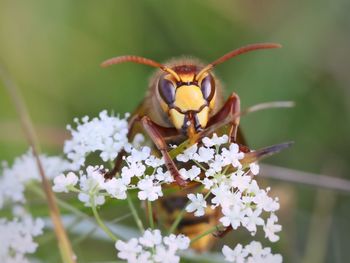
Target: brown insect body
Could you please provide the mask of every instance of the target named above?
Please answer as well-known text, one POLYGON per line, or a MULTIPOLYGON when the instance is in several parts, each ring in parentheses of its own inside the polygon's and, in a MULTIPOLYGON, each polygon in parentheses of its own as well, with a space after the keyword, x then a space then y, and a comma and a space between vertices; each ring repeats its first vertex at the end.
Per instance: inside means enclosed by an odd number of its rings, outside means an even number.
MULTIPOLYGON (((154 209, 154 215, 155 219, 161 221, 165 228, 169 229, 178 215, 184 208, 188 201, 187 194, 198 191, 198 184, 191 184, 181 189, 180 190, 175 182, 168 188, 175 187, 179 189, 174 193, 169 194, 158 200, 154 209)), ((169 119, 169 117, 162 109, 158 101, 156 94, 158 81, 164 73, 159 69, 150 79, 148 91, 144 100, 137 109, 133 115, 137 115, 141 117, 147 116, 157 124, 164 127, 174 127, 169 119)), ((218 220, 221 216, 219 209, 213 210, 207 207, 205 215, 201 217, 197 217, 187 212, 177 227, 176 231, 185 235, 191 238, 195 237, 218 224, 218 220)), ((194 75, 200 71, 205 65, 198 60, 191 58, 181 58, 171 60, 163 64, 175 71, 182 79, 184 75, 194 75)), ((216 92, 217 94, 215 106, 209 115, 209 119, 218 112, 224 104, 223 90, 219 80, 214 75, 216 83, 216 92)), ((198 251, 206 251, 213 245, 216 238, 212 235, 207 235, 192 245, 192 248, 198 251)), ((185 134, 179 133, 178 135, 169 137, 166 141, 168 145, 173 144, 179 145, 188 138, 185 134)), ((131 137, 142 131, 143 127, 139 124, 135 124, 131 137)), ((192 164, 187 165, 176 163, 179 169, 184 167, 189 169, 192 164)), ((154 154, 159 154, 155 149, 154 154)), ((237 143, 243 143, 241 140, 237 143)))
MULTIPOLYGON (((206 66, 196 59, 190 58, 171 59, 168 63, 162 64, 146 58, 134 56, 125 56, 113 58, 104 62, 101 66, 107 66, 124 62, 132 62, 160 68, 151 78, 146 97, 130 118, 129 131, 129 140, 137 133, 145 131, 154 143, 154 153, 160 153, 164 158, 166 166, 176 181, 170 187, 176 187, 177 191, 159 200, 153 212, 156 218, 167 228, 171 226, 177 216, 185 206, 187 202, 187 194, 192 192, 199 186, 195 183, 188 183, 182 179, 178 171, 179 166, 185 167, 192 164, 180 164, 173 161, 168 152, 169 144, 178 144, 188 139, 196 141, 214 130, 216 126, 223 126, 219 123, 229 124, 229 141, 244 144, 242 137, 238 129, 240 106, 239 97, 234 93, 225 101, 223 95, 223 89, 219 81, 211 71, 213 67, 239 54, 258 49, 277 48, 281 46, 273 43, 263 43, 250 45, 234 50, 214 61, 206 66)), ((196 217, 192 214, 186 213, 176 229, 191 238, 195 237, 218 224, 219 211, 207 208, 204 216, 196 217)), ((210 248, 215 238, 211 235, 208 235, 194 243, 193 248, 199 251, 204 251, 210 248)), ((114 176, 119 169, 122 159, 122 153, 117 157, 115 168, 106 177, 114 176)))

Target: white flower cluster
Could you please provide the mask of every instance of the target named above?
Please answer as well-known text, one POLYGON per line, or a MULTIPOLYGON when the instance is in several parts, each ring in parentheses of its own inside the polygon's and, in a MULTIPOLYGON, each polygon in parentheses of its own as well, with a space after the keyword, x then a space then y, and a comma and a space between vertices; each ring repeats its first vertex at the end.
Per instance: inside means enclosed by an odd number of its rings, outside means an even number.
POLYGON ((235 249, 232 249, 225 245, 222 250, 222 252, 225 256, 225 260, 229 262, 240 263, 282 263, 282 256, 279 254, 271 254, 271 248, 267 247, 263 248, 260 242, 253 241, 244 247, 240 244, 236 245, 235 249))
POLYGON ((69 172, 67 175, 61 174, 54 178, 53 191, 58 192, 70 192, 70 191, 79 193, 78 198, 87 206, 96 206, 104 204, 106 195, 111 196, 115 198, 122 199, 126 199, 126 192, 127 188, 121 181, 121 179, 114 178, 110 180, 105 180, 104 175, 104 170, 102 166, 88 166, 85 173, 81 173, 79 177, 73 172, 69 172))
POLYGON ((64 152, 74 165, 72 169, 77 170, 85 164, 85 159, 88 154, 98 151, 102 160, 106 162, 109 161, 114 160, 118 154, 128 143, 127 132, 128 134, 128 124, 127 120, 128 114, 125 115, 125 118, 121 118, 114 116, 108 116, 107 111, 103 111, 99 114, 99 118, 94 118, 90 120, 88 116, 83 117, 80 124, 79 118, 74 119, 77 125, 76 129, 74 129, 68 124, 67 129, 71 132, 72 138, 69 140, 65 141, 64 148, 64 152))
POLYGON ((0 262, 7 263, 29 263, 29 260, 26 258, 26 254, 31 254, 35 252, 38 246, 32 238, 42 234, 44 223, 40 218, 34 220, 30 215, 25 215, 25 216, 8 221, 8 220, 0 217, 0 258, 0 262))
POLYGON ((100 156, 103 161, 111 161, 115 159, 120 151, 124 149, 127 155, 123 156, 125 165, 115 178, 105 180, 104 175, 107 171, 102 166, 98 167, 88 166, 85 174, 80 171, 80 177, 71 172, 66 175, 61 174, 54 179, 53 191, 57 192, 67 192, 72 191, 79 192, 79 198, 87 206, 91 206, 93 200, 95 205, 102 205, 105 201, 105 196, 108 196, 119 199, 126 199, 126 190, 133 189, 139 189, 138 196, 140 200, 146 200, 153 201, 163 195, 161 188, 161 184, 174 181, 169 172, 163 170, 164 160, 151 155, 150 147, 138 147, 144 139, 141 134, 137 134, 132 143, 129 143, 127 136, 128 130, 127 115, 122 119, 112 116, 108 116, 106 111, 102 111, 98 117, 91 120, 87 117, 83 118, 81 124, 76 118, 77 127, 74 131, 69 125, 68 128, 72 134, 72 139, 65 142, 64 151, 72 162, 73 170, 81 168, 85 163, 85 159, 88 154, 97 151, 101 151, 100 156))
MULTIPOLYGON (((49 179, 53 179, 53 191, 58 192, 74 192, 85 205, 95 207, 104 204, 106 197, 126 199, 128 190, 136 190, 139 200, 154 201, 163 196, 162 185, 174 183, 174 179, 164 166, 164 159, 152 155, 151 148, 146 146, 140 147, 143 136, 137 135, 132 143, 127 139, 128 129, 127 115, 123 118, 108 116, 107 111, 102 111, 97 119, 85 117, 80 121, 76 118, 77 128, 68 127, 72 134, 72 138, 64 143, 64 151, 71 163, 58 157, 39 156, 49 179), (85 166, 86 158, 90 153, 98 152, 103 162, 113 161, 123 149, 125 153, 122 167, 112 179, 105 179, 106 169, 102 166, 85 166), (66 172, 82 169, 78 172, 66 172)), ((255 163, 246 164, 245 155, 236 143, 229 143, 226 135, 218 137, 215 133, 212 138, 204 138, 200 144, 195 144, 176 157, 177 161, 192 164, 189 169, 181 168, 179 171, 182 178, 202 185, 204 189, 202 193, 188 193, 189 203, 186 207, 186 211, 199 217, 205 215, 205 209, 220 209, 222 217, 218 220, 222 226, 236 229, 241 226, 248 230, 252 235, 256 234, 258 225, 264 230, 265 235, 271 242, 275 242, 280 238, 275 234, 282 230, 275 213, 279 208, 279 200, 268 196, 269 188, 261 189, 251 175, 257 175, 260 167, 255 163)), ((115 243, 119 258, 132 262, 179 262, 180 258, 177 253, 188 248, 191 240, 183 235, 162 236, 159 229, 145 231, 142 237, 133 238, 126 242, 120 240, 115 243)), ((37 245, 32 238, 42 233, 43 223, 39 218, 35 220, 28 215, 20 215, 11 221, 7 219, 0 219, 0 262, 29 262, 24 255, 35 252, 37 245)), ((40 177, 35 159, 31 151, 16 160, 11 168, 4 164, 0 182, 0 209, 6 202, 25 203, 24 193, 26 184, 33 180, 39 181, 40 177)), ((273 255, 270 248, 263 248, 259 242, 254 241, 244 247, 238 244, 233 250, 225 245, 222 251, 227 261, 234 262, 282 262, 282 258, 279 254, 273 255)))
POLYGON ((118 251, 118 257, 125 260, 130 263, 142 262, 143 263, 152 263, 156 262, 167 263, 176 263, 180 261, 180 257, 176 254, 178 250, 184 250, 188 248, 190 243, 190 239, 183 235, 176 235, 172 234, 168 236, 162 237, 160 230, 156 229, 157 230, 146 230, 143 236, 139 238, 133 238, 126 242, 119 240, 116 242, 115 246, 118 251))
POLYGON ((145 200, 154 201, 163 195, 161 187, 162 183, 170 183, 174 181, 169 171, 164 170, 162 166, 164 165, 164 160, 156 157, 151 154, 151 149, 148 147, 142 147, 141 149, 131 148, 130 155, 125 158, 126 166, 123 167, 121 171, 120 176, 124 183, 128 184, 130 188, 134 187, 139 189, 138 196, 139 200, 145 200), (136 180, 135 185, 131 183, 136 180))
MULTIPOLYGON (((25 198, 24 193, 26 184, 32 181, 40 181, 40 176, 35 158, 33 155, 31 149, 25 154, 16 158, 11 168, 5 163, 2 170, 2 176, 0 176, 0 208, 2 208, 5 202, 21 203, 25 203, 25 198)), ((46 175, 50 180, 58 174, 64 172, 70 168, 70 163, 59 157, 54 156, 50 157, 45 155, 39 155, 46 175)))
MULTIPOLYGON (((239 151, 239 145, 232 143, 225 147, 229 139, 226 135, 219 137, 215 135, 211 138, 203 138, 203 147, 196 144, 184 151, 184 153, 177 156, 177 161, 186 162, 192 161, 196 164, 190 170, 181 169, 180 173, 184 179, 189 179, 201 183, 209 191, 212 196, 210 208, 214 209, 219 206, 223 215, 220 219, 221 224, 226 227, 231 226, 234 230, 240 226, 244 227, 254 236, 258 226, 263 226, 266 237, 272 242, 276 242, 280 238, 275 234, 281 230, 281 226, 277 224, 278 219, 274 212, 279 209, 278 198, 274 199, 268 196, 269 188, 265 189, 260 189, 256 181, 248 173, 258 174, 259 169, 257 164, 253 163, 246 169, 240 162, 244 157, 244 153, 239 151), (265 221, 263 217, 264 212, 269 215, 268 219, 265 221)), ((194 212, 195 217, 204 215, 205 208, 208 206, 203 194, 189 194, 188 196, 190 203, 186 208, 187 212, 194 212)))
POLYGON ((53 190, 56 192, 67 192, 71 191, 79 192, 79 198, 86 206, 97 205, 102 205, 105 201, 105 196, 120 199, 126 199, 127 195, 127 190, 138 189, 138 199, 145 200, 154 201, 163 195, 161 187, 162 183, 168 183, 173 182, 173 179, 168 171, 165 172, 161 166, 164 164, 164 160, 151 155, 151 149, 148 147, 142 147, 141 149, 131 148, 128 156, 124 158, 126 164, 116 178, 108 179, 103 178, 106 171, 102 166, 88 166, 85 173, 81 173, 79 177, 75 174, 71 172, 66 175, 62 174, 54 178, 53 190))

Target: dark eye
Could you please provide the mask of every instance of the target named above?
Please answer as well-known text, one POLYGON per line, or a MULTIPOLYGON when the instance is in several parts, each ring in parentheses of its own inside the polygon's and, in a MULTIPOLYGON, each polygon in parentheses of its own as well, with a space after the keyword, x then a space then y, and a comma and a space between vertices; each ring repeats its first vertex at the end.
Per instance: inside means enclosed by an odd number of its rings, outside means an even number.
POLYGON ((211 101, 214 95, 215 91, 215 85, 214 80, 211 75, 208 75, 202 80, 201 85, 201 90, 205 100, 206 100, 209 102, 211 101))
POLYGON ((173 103, 175 99, 175 87, 172 82, 166 79, 162 78, 159 81, 158 85, 158 89, 161 96, 164 101, 169 105, 173 104, 173 103))

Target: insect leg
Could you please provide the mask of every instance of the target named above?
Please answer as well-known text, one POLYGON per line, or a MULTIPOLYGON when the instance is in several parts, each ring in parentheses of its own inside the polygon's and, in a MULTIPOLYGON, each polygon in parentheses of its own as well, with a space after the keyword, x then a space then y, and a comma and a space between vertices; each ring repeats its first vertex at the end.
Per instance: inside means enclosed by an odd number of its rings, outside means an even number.
MULTIPOLYGON (((120 169, 122 164, 123 159, 122 157, 126 154, 125 150, 120 151, 114 161, 114 166, 112 170, 108 172, 104 175, 105 179, 109 179, 113 178, 120 169)), ((178 135, 178 131, 176 129, 172 128, 163 127, 158 125, 154 123, 154 125, 161 134, 161 135, 164 139, 165 140, 169 138, 172 138, 178 135)), ((128 126, 128 131, 127 138, 128 136, 128 141, 131 141, 134 135, 135 135, 134 128, 136 124, 140 123, 142 118, 141 118, 137 113, 130 118, 128 126)))
MULTIPOLYGON (((122 162, 123 158, 122 158, 126 153, 124 149, 120 151, 114 161, 114 165, 113 169, 105 174, 104 177, 105 179, 109 179, 113 178, 120 169, 122 162)), ((128 131, 127 138, 128 136, 128 141, 130 141, 132 136, 133 136, 133 129, 136 123, 140 121, 140 119, 139 115, 135 114, 130 119, 128 125, 128 131)))
POLYGON ((225 103, 223 107, 213 116, 210 119, 207 126, 208 133, 212 131, 214 131, 219 127, 225 123, 226 123, 230 124, 230 128, 229 135, 230 142, 236 142, 237 138, 237 133, 240 120, 240 118, 238 114, 240 111, 240 101, 239 97, 236 93, 232 93, 225 103))
POLYGON ((169 171, 179 186, 184 186, 186 185, 186 181, 182 179, 178 170, 174 162, 170 156, 167 150, 167 145, 162 135, 158 125, 155 124, 149 117, 145 116, 141 118, 141 124, 156 146, 161 153, 164 158, 166 167, 169 171))

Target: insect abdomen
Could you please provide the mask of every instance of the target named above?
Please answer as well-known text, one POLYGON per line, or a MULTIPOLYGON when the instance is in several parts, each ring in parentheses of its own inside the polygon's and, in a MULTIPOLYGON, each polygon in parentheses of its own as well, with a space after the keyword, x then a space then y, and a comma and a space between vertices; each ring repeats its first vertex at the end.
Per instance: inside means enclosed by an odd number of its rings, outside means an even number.
MULTIPOLYGON (((170 194, 160 199, 157 204, 155 213, 158 221, 163 224, 165 228, 169 230, 179 214, 185 208, 188 201, 187 194, 198 191, 198 185, 193 185, 193 184, 185 188, 178 190, 176 193, 170 194)), ((220 211, 216 209, 212 209, 208 207, 203 216, 199 217, 194 216, 193 213, 185 213, 182 219, 177 226, 175 232, 184 234, 185 235, 192 239, 198 236, 208 230, 216 226, 220 217, 220 211)), ((191 247, 193 249, 201 252, 209 250, 214 243, 216 238, 212 235, 206 235, 194 243, 191 247)), ((210 205, 210 196, 207 200, 208 205, 210 205)))

